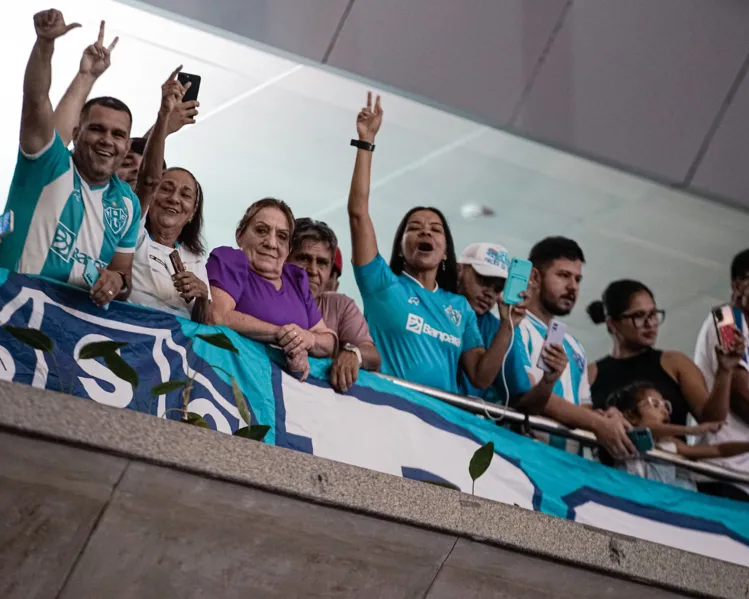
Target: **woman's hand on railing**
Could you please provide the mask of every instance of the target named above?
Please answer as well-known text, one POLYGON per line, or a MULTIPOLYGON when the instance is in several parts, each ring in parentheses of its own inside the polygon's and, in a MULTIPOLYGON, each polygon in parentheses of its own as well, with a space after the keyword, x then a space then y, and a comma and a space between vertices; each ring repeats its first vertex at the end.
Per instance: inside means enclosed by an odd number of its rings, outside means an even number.
POLYGON ((308 378, 310 371, 310 367, 308 358, 308 354, 306 350, 297 350, 286 355, 286 365, 289 372, 303 382, 308 378))
POLYGON ((295 324, 289 324, 280 327, 277 334, 276 339, 278 343, 283 349, 286 354, 301 350, 307 352, 314 347, 316 341, 315 334, 295 324))

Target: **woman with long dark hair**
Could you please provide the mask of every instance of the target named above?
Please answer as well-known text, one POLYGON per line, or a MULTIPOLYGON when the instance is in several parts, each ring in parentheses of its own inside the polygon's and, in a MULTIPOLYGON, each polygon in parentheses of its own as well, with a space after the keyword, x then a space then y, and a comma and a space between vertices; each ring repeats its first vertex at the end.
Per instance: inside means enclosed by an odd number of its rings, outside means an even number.
POLYGON ((659 327, 665 318, 665 312, 657 307, 653 292, 640 281, 625 279, 612 282, 603 293, 602 299, 592 302, 586 310, 595 324, 605 323, 614 343, 611 354, 590 365, 588 372, 594 409, 604 409, 608 397, 620 389, 636 381, 647 380, 670 404, 672 424, 687 425, 687 415, 691 413, 698 422, 724 421, 728 413, 732 375, 743 353, 743 338, 737 334, 737 342, 731 353, 715 348, 720 366, 712 390, 708 391, 702 374, 692 360, 681 352, 655 349, 659 327))
POLYGON ((389 267, 379 252, 374 228, 369 212, 370 176, 375 137, 381 125, 383 112, 379 96, 374 104, 369 92, 366 106, 357 116, 358 139, 351 142, 358 148, 348 204, 355 276, 362 295, 365 313, 373 339, 382 356, 382 372, 407 380, 451 392, 458 393, 458 372, 461 367, 474 387, 487 388, 497 376, 509 344, 511 331, 501 330, 488 350, 484 348, 474 312, 464 297, 457 294, 457 267, 453 239, 444 216, 437 208, 417 207, 409 210, 399 225, 395 236, 389 267))

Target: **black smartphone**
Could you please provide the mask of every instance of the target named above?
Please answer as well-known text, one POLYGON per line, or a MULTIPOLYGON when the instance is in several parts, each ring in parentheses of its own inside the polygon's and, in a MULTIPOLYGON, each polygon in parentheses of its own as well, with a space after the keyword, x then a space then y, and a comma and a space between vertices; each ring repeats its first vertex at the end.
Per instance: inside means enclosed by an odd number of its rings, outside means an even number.
POLYGON ((201 81, 201 77, 198 75, 181 72, 177 76, 178 80, 184 87, 188 82, 192 84, 186 92, 183 98, 182 102, 197 101, 201 81))

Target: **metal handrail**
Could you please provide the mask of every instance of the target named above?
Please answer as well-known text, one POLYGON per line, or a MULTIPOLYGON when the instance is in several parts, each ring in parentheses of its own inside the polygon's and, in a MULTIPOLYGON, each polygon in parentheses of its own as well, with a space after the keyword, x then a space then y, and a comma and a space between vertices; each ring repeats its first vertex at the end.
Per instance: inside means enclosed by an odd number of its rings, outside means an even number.
MULTIPOLYGON (((402 387, 423 393, 452 405, 477 414, 487 413, 494 417, 511 422, 523 423, 527 421, 532 429, 567 437, 577 441, 587 446, 599 446, 595 434, 579 429, 570 429, 553 420, 539 416, 529 416, 509 408, 486 402, 480 399, 457 395, 380 373, 375 374, 402 387)), ((643 454, 644 458, 650 461, 666 462, 674 465, 712 478, 732 482, 749 484, 749 474, 724 468, 704 461, 700 462, 691 461, 669 452, 653 449, 643 454)))

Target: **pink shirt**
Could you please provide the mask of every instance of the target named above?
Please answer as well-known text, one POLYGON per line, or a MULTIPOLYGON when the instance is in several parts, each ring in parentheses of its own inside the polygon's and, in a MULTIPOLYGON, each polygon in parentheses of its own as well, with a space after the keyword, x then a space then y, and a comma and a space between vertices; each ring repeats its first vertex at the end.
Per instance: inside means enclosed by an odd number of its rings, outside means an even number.
POLYGON ((326 326, 338 335, 338 341, 341 348, 347 344, 352 344, 358 347, 365 342, 373 343, 368 326, 361 312, 352 299, 345 295, 334 292, 325 292, 318 298, 317 303, 326 326))

